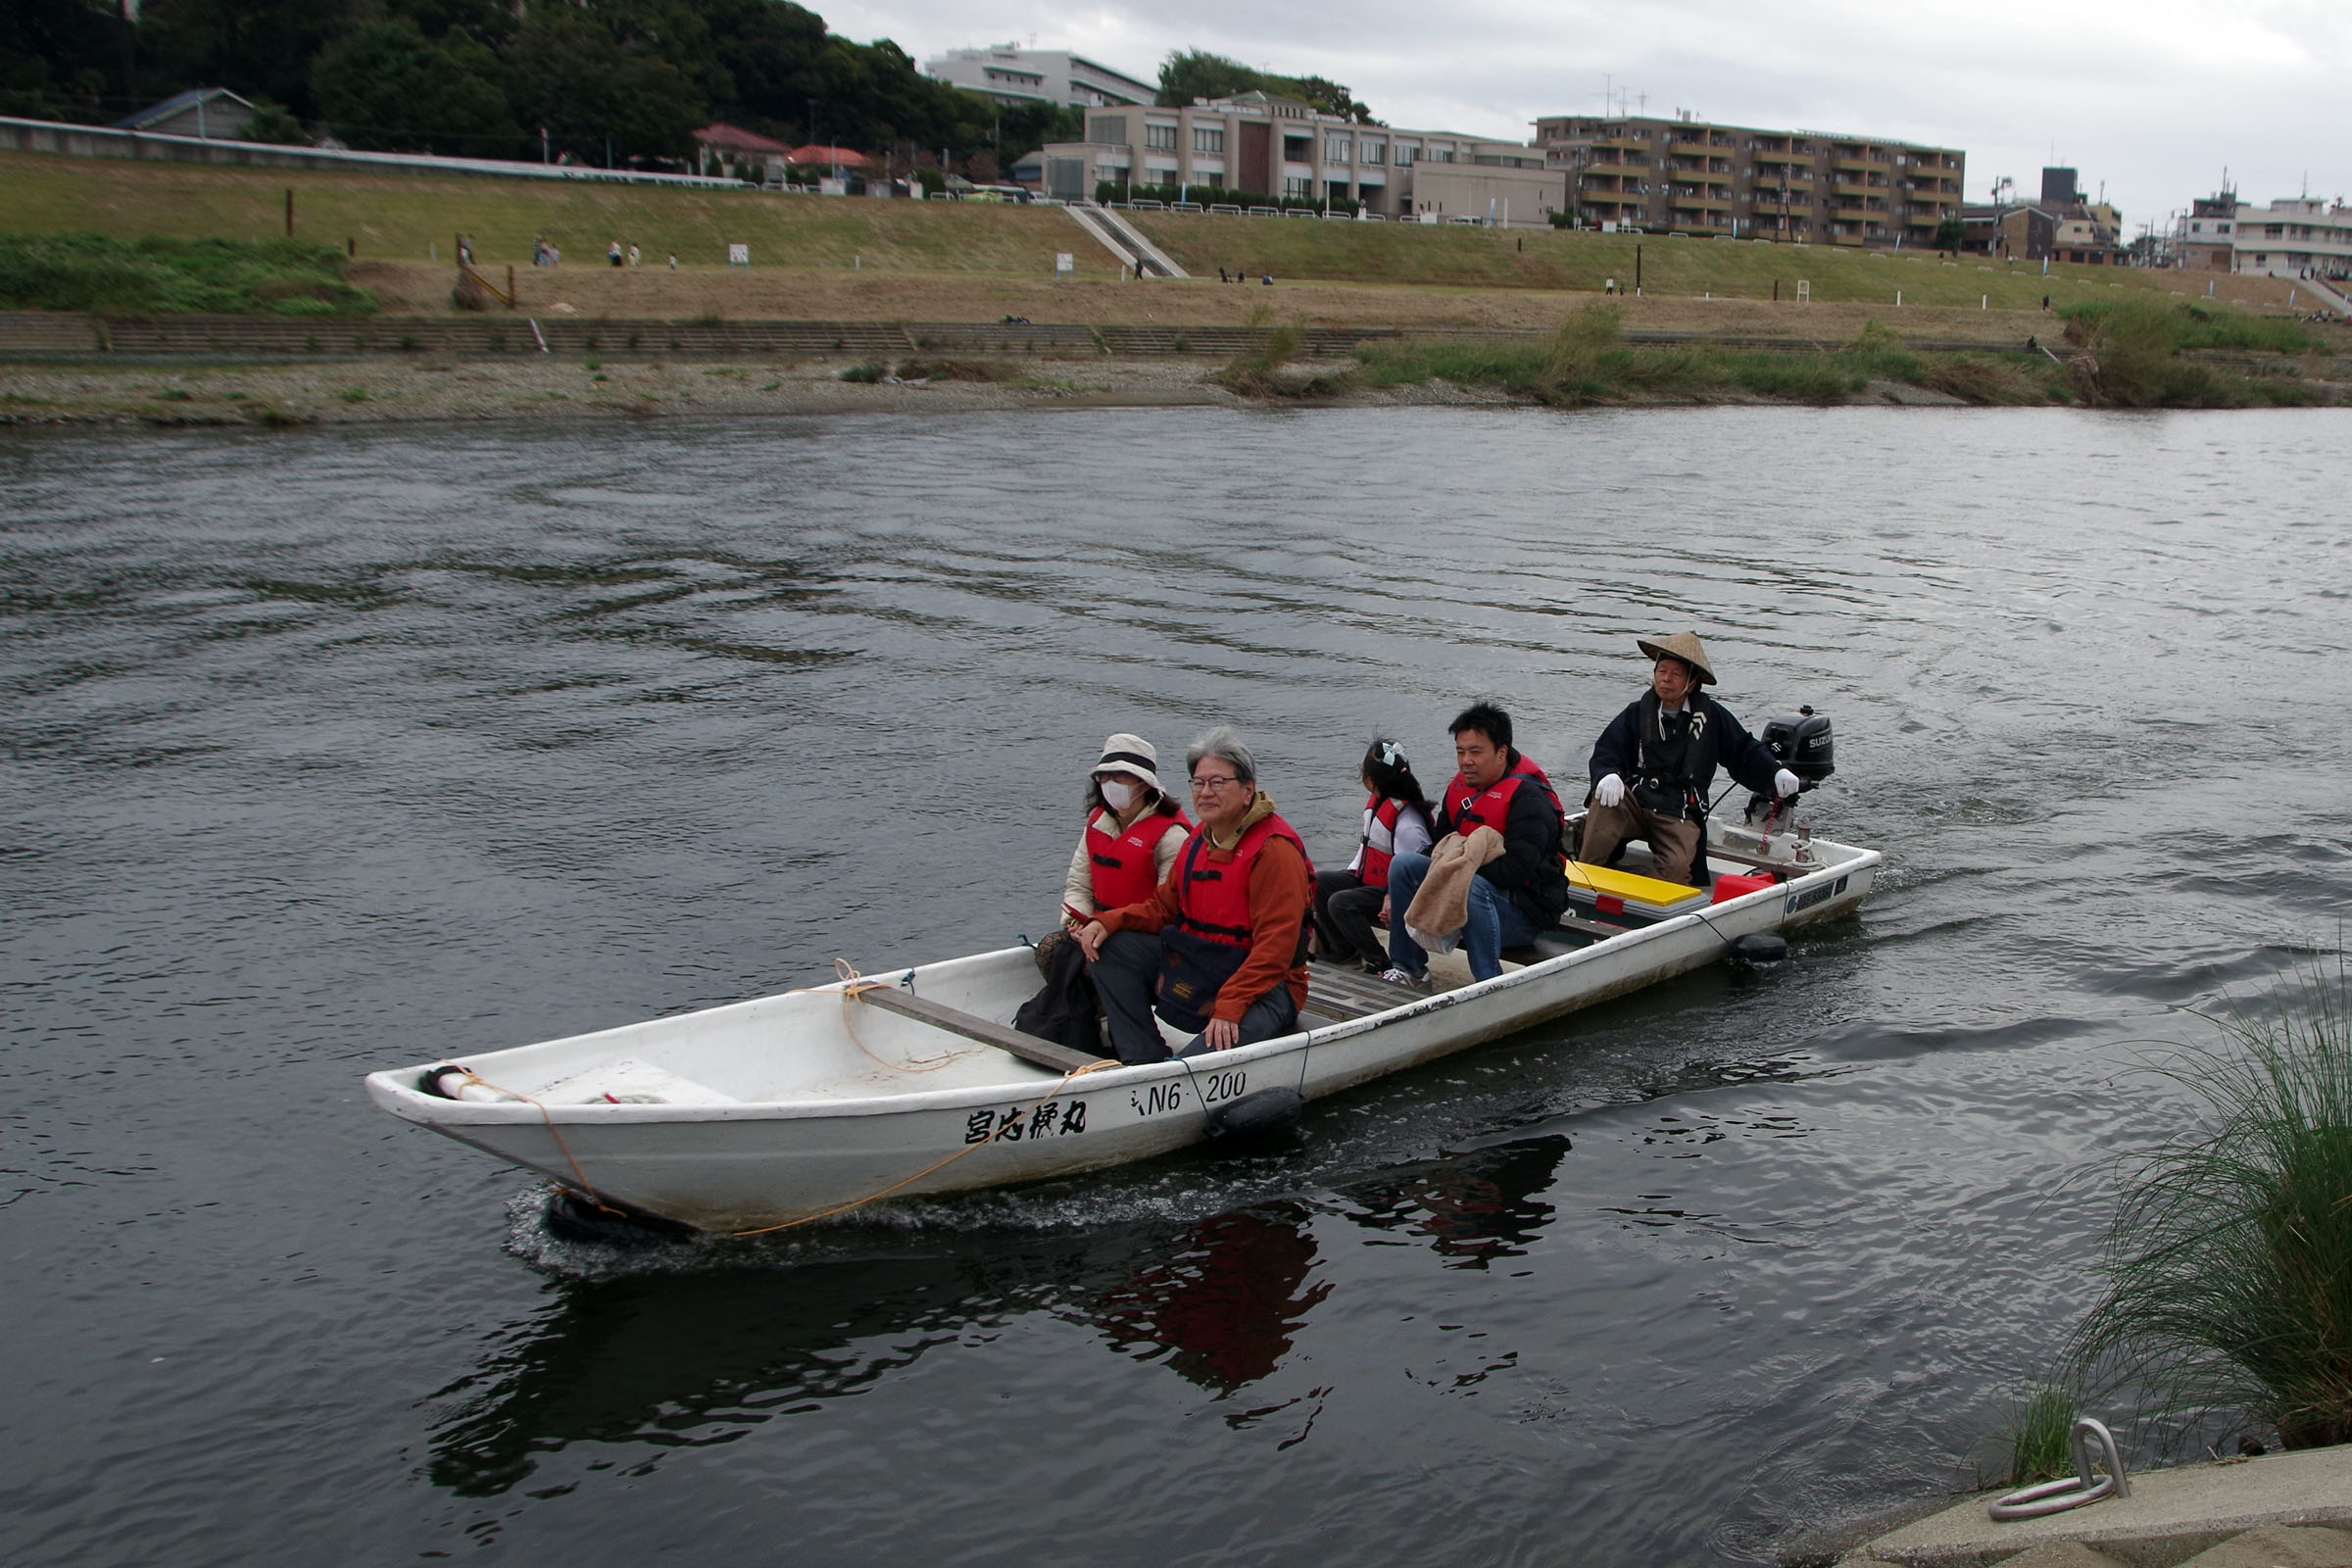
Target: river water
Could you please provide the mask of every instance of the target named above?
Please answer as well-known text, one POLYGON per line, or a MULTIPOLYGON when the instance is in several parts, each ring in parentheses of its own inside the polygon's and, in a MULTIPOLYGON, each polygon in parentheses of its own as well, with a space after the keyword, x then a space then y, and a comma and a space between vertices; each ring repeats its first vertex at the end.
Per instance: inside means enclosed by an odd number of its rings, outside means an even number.
POLYGON ((830 1562, 1759 1561, 1805 1525, 1961 1485, 2089 1297, 2111 1156, 2178 1127, 2181 1102, 2133 1068, 2146 1042, 2207 1037, 2185 1008, 2253 990, 2337 940, 2347 897, 2352 449, 2335 415, 1736 410, 1617 413, 1176 410, 589 428, 0 435, 0 1557, 74 1564, 695 1560, 830 1562), (1808 808, 1819 832, 1887 852, 1880 893, 1767 974, 1716 969, 1314 1106, 1297 1147, 1236 1160, 1196 1154, 1024 1192, 923 1202, 781 1239, 621 1253, 551 1240, 534 1180, 369 1108, 360 1074, 662 1013, 1038 934, 1050 924, 1084 771, 1106 731, 1140 730, 1171 758, 1206 722, 1232 719, 1318 857, 1348 853, 1356 757, 1384 729, 1439 777, 1447 716, 1474 695, 1510 707, 1525 750, 1566 776, 1644 675, 1637 635, 1696 626, 1750 726, 1803 701, 1835 717, 1839 772, 1808 808))

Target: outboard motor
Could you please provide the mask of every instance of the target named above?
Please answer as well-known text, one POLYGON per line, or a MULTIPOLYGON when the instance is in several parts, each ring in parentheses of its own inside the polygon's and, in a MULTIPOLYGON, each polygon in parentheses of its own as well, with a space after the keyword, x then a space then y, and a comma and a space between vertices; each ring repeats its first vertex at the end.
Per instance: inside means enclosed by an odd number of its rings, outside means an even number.
MULTIPOLYGON (((1810 706, 1803 706, 1796 714, 1777 716, 1765 723, 1758 738, 1779 763, 1800 779, 1800 792, 1810 792, 1834 773, 1834 742, 1830 717, 1816 713, 1810 706)), ((1769 796, 1753 794, 1743 815, 1750 824, 1762 819, 1774 805, 1769 796)))

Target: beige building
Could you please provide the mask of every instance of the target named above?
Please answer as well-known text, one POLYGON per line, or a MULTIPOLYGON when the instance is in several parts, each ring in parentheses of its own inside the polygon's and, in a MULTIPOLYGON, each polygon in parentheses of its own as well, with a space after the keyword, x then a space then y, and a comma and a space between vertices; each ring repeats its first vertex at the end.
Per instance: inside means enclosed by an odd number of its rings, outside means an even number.
POLYGON ((1571 198, 1581 220, 1608 225, 1863 246, 1932 245, 1942 221, 1960 217, 1965 159, 1963 151, 1875 138, 1718 124, 1690 118, 1561 116, 1536 121, 1536 144, 1571 183, 1571 198))
POLYGON ((1529 146, 1457 133, 1359 124, 1290 100, 1255 92, 1170 109, 1145 106, 1088 113, 1086 142, 1051 144, 1042 151, 1043 194, 1064 200, 1093 198, 1099 185, 1172 187, 1194 202, 1276 206, 1277 200, 1358 203, 1380 217, 1544 226, 1566 202, 1566 175, 1529 146))

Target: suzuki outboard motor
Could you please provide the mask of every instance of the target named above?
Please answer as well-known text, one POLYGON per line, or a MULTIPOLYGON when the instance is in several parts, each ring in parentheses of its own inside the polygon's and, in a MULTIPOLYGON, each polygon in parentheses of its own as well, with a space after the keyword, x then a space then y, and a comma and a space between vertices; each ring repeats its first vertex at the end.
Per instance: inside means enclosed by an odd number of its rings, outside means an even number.
MULTIPOLYGON (((1811 791, 1834 774, 1834 744, 1831 719, 1816 713, 1810 706, 1803 706, 1796 714, 1777 716, 1765 723, 1758 738, 1779 763, 1800 779, 1800 791, 1811 791)), ((1752 794, 1745 809, 1745 819, 1752 823, 1762 818, 1774 804, 1768 795, 1752 794)))

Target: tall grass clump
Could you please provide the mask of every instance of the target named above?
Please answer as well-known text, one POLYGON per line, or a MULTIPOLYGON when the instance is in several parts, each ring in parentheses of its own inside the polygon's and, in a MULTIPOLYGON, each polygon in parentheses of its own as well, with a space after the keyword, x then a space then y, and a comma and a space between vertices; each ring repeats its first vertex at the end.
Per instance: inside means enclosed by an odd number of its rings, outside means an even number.
POLYGON ((0 308, 79 312, 115 316, 206 313, 221 314, 368 315, 377 308, 372 294, 344 280, 345 258, 329 247, 293 240, 186 239, 156 236, 126 239, 91 233, 0 233, 0 308))
POLYGON ((2320 969, 2255 1003, 2212 1018, 2223 1038, 2219 1047, 2186 1050, 2158 1068, 2203 1102, 2194 1126, 2152 1152, 2128 1159, 2103 1267, 2108 1290, 2081 1328, 2077 1352, 2085 1373, 2112 1387, 2136 1386, 2168 1412, 2232 1408, 2273 1426, 2289 1448, 2352 1442, 2352 1012, 2340 955, 2333 975, 2320 969))
POLYGON ((1895 332, 1873 318, 1867 319, 1855 339, 1840 352, 1840 357, 1851 370, 1864 381, 1872 379, 1916 382, 1921 374, 1921 363, 1917 355, 1905 348, 1895 332))
MULTIPOLYGON (((2325 345, 2293 319, 2216 312, 2200 304, 2169 305, 2153 300, 2075 302, 2061 307, 2057 313, 2074 328, 2078 323, 2087 332, 2118 314, 2153 321, 2168 350, 2229 349, 2296 355, 2325 345)), ((2069 341, 2083 341, 2070 329, 2069 341)))
POLYGON ((1622 312, 1614 306, 1593 302, 1569 315, 1549 342, 1532 375, 1516 388, 1556 406, 1582 407, 1609 394, 1613 389, 1608 363, 1622 339, 1622 312))
POLYGON ((2017 1405, 2000 1440, 2009 1452, 2007 1485, 2020 1488, 2073 1473, 2072 1429, 2079 1413, 2077 1397, 2071 1389, 2057 1382, 2035 1385, 2017 1405))
POLYGON ((2180 357, 2184 348, 2219 347, 2291 353, 2316 344, 2296 323, 2218 317, 2189 307, 2170 307, 2152 300, 2089 302, 2070 308, 2065 328, 2066 341, 2087 351, 2069 363, 2075 392, 2087 404, 2127 408, 2191 407, 2230 408, 2278 401, 2255 377, 2180 357))
MULTIPOLYGON (((1288 399, 1327 396, 1342 389, 1344 376, 1287 373, 1287 368, 1305 347, 1305 332, 1302 323, 1292 321, 1273 327, 1256 350, 1246 350, 1234 358, 1213 379, 1241 396, 1263 400, 1288 399)), ((1252 312, 1252 326, 1263 318, 1252 312)))
POLYGON ((1462 385, 1495 384, 1510 387, 1533 381, 1541 374, 1546 351, 1516 342, 1407 340, 1360 345, 1355 353, 1363 379, 1375 388, 1417 384, 1437 378, 1462 385))
POLYGON ((2035 376, 2038 366, 2022 368, 1986 356, 1964 354, 1931 356, 1924 361, 1919 385, 1979 405, 2033 405, 2049 401, 2049 391, 2035 376))

